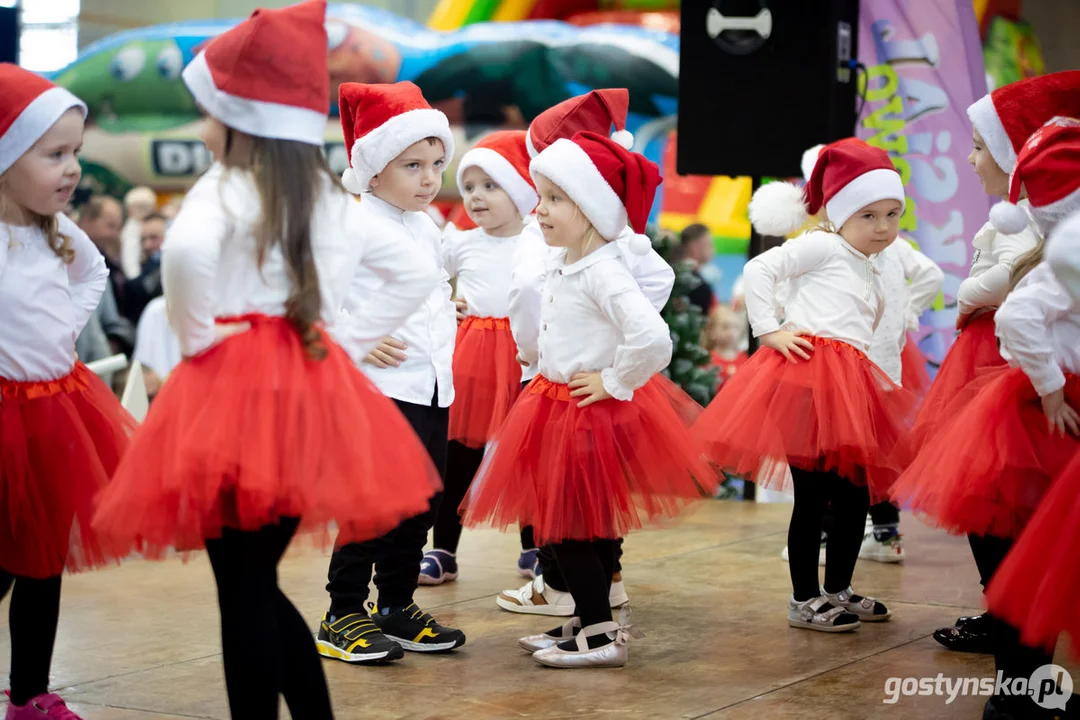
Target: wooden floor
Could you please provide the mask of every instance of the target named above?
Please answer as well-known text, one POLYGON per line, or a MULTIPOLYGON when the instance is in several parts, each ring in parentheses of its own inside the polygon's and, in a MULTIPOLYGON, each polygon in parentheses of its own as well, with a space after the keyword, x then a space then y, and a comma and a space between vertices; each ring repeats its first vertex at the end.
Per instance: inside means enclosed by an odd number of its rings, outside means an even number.
MULTIPOLYGON (((933 629, 980 608, 980 590, 965 541, 926 528, 905 515, 908 564, 896 567, 861 561, 856 573, 855 589, 887 601, 896 615, 891 622, 836 636, 787 628, 786 603, 790 588, 786 565, 779 559, 791 506, 709 501, 676 527, 636 534, 626 544, 625 577, 634 608, 634 622, 648 636, 631 642, 629 666, 619 670, 572 671, 543 669, 517 648, 516 638, 555 626, 551 619, 510 614, 494 606, 496 592, 522 584, 514 570, 516 535, 467 532, 460 551, 462 578, 444 587, 419 589, 417 600, 443 623, 466 630, 469 643, 450 656, 408 656, 390 667, 358 667, 327 660, 325 666, 338 720, 364 719, 541 718, 651 719, 678 718, 980 718, 983 698, 901 697, 896 705, 883 704, 888 677, 989 677, 994 665, 986 656, 953 654, 939 648, 930 636, 933 629)), ((133 561, 120 568, 66 578, 61 621, 52 684, 86 720, 144 720, 150 718, 227 718, 213 580, 205 557, 199 555, 186 564, 133 561)), ((327 556, 300 546, 281 563, 281 584, 314 628, 327 603, 324 590, 327 556)), ((8 634, 0 631, 0 673, 7 676, 8 634)))

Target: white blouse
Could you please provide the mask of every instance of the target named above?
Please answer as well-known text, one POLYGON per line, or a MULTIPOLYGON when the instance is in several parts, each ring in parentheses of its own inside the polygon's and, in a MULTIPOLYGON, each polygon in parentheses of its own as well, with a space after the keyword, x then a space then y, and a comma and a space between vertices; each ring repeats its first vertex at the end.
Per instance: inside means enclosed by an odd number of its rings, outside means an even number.
POLYGON ((1070 295, 1075 303, 1080 303, 1080 211, 1060 222, 1047 243, 1046 258, 1059 283, 1070 295))
POLYGON ((451 231, 444 234, 443 247, 443 264, 450 277, 457 276, 456 295, 464 299, 468 306, 468 316, 504 318, 509 317, 509 297, 511 281, 511 267, 520 235, 509 237, 495 237, 488 234, 480 227, 465 231, 451 231))
MULTIPOLYGON (((253 313, 282 317, 292 284, 279 246, 269 249, 261 268, 257 265, 255 232, 262 208, 251 174, 214 165, 192 188, 168 231, 162 250, 162 277, 170 318, 184 355, 190 356, 206 350, 214 341, 215 318, 253 313)), ((320 286, 323 320, 330 332, 356 362, 360 360, 417 307, 438 280, 438 272, 432 257, 381 233, 370 231, 361 206, 353 197, 334 189, 329 178, 325 178, 312 219, 312 249, 320 286), (351 279, 361 270, 384 280, 385 285, 367 313, 350 315, 343 312, 351 279)))
POLYGON ((995 316, 996 333, 1001 342, 1001 354, 1011 365, 1020 367, 1030 380, 1041 397, 1061 389, 1065 384, 1065 373, 1080 373, 1080 306, 1057 279, 1050 265, 1045 261, 1029 272, 1008 296, 995 316))
MULTIPOLYGON (((541 321, 542 295, 548 263, 553 258, 561 256, 562 250, 547 246, 535 216, 526 225, 518 242, 512 265, 509 296, 509 315, 514 339, 524 358, 534 360, 523 370, 523 379, 529 379, 539 372, 535 362, 538 351, 537 344, 541 321)), ((620 256, 640 289, 656 311, 660 312, 669 299, 675 280, 674 270, 652 249, 648 255, 635 255, 628 245, 633 233, 629 227, 611 245, 618 247, 620 256)))
MULTIPOLYGON (((353 227, 359 232, 396 247, 405 248, 414 256, 423 256, 422 265, 438 264, 438 270, 433 280, 426 283, 424 297, 418 308, 413 304, 413 312, 383 333, 405 343, 407 359, 397 367, 380 368, 364 363, 359 366, 384 394, 396 400, 427 407, 431 405, 437 387, 439 407, 449 407, 454 399, 452 360, 457 328, 455 307, 451 300, 450 277, 442 266, 443 254, 441 232, 429 215, 423 212, 406 212, 366 192, 359 205, 360 211, 353 227)), ((380 311, 387 297, 397 292, 398 278, 376 273, 362 266, 353 278, 346 305, 349 316, 361 318, 380 311)))
POLYGON ((182 360, 182 354, 178 340, 168 321, 166 301, 164 297, 157 297, 150 301, 142 312, 137 326, 133 360, 149 368, 163 381, 182 360))
MULTIPOLYGON (((1034 248, 1038 241, 1038 237, 1031 224, 1018 235, 1006 235, 999 233, 989 221, 976 234, 972 243, 975 252, 968 278, 961 283, 957 292, 957 301, 962 313, 970 313, 982 308, 994 308, 1000 306, 1005 299, 1010 284, 1009 280, 1013 265, 1018 258, 1034 248)), ((1029 204, 1025 199, 1019 203, 1026 210, 1029 204)))
POLYGON ((57 214, 59 233, 71 238, 71 245, 75 252, 74 260, 69 266, 49 247, 46 233, 40 228, 15 226, 0 223, 0 377, 21 382, 54 380, 71 373, 75 362, 75 341, 96 308, 105 289, 109 274, 104 259, 92 241, 66 216, 57 214))
POLYGON ((540 374, 554 383, 567 383, 578 372, 600 372, 604 387, 614 399, 632 401, 633 393, 671 361, 672 343, 668 327, 638 285, 625 263, 617 243, 610 243, 572 264, 565 264, 565 249, 548 260, 542 296, 537 356, 540 374))
POLYGON ((885 310, 885 296, 880 270, 874 260, 854 249, 838 234, 820 231, 812 231, 792 241, 771 249, 749 261, 744 270, 745 294, 748 315, 753 333, 757 337, 779 330, 801 330, 811 335, 843 341, 866 353, 870 352, 875 330, 885 310), (777 301, 777 289, 790 280, 790 294, 781 308, 777 301), (778 318, 784 316, 783 327, 778 318))

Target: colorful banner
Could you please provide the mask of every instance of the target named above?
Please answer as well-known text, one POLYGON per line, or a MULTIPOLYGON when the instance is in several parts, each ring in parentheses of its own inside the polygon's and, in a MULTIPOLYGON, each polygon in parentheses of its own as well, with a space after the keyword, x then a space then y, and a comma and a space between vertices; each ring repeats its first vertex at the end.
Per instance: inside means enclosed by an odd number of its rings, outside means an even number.
POLYGON ((861 0, 859 55, 866 68, 865 104, 859 118, 857 136, 889 152, 902 175, 907 192, 907 207, 901 223, 901 233, 916 242, 920 250, 936 261, 945 273, 943 295, 923 317, 918 335, 919 345, 936 370, 953 340, 958 286, 967 276, 972 257, 971 238, 986 221, 991 203, 966 159, 971 149, 972 128, 966 114, 967 106, 986 93, 986 81, 979 33, 971 0, 861 0))

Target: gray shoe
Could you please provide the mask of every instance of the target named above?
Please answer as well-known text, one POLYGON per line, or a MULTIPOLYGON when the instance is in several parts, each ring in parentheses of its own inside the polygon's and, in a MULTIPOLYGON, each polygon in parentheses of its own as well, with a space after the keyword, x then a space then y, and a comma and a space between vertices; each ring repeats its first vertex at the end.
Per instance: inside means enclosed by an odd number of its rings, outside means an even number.
POLYGON ((581 628, 580 618, 573 617, 553 633, 552 632, 529 636, 519 639, 518 643, 521 648, 531 653, 554 646, 559 643, 573 638, 581 628))
POLYGON ((621 667, 626 664, 628 655, 626 646, 628 629, 615 622, 610 621, 583 628, 576 636, 576 650, 571 651, 563 650, 557 645, 537 651, 532 656, 536 662, 547 667, 560 668, 610 668, 621 667), (603 634, 610 642, 598 648, 589 648, 587 638, 603 634))
POLYGON ((823 587, 822 592, 831 604, 842 607, 848 612, 854 614, 863 622, 883 622, 891 619, 891 613, 885 605, 873 598, 855 595, 851 586, 837 594, 826 593, 823 587))
POLYGON ((803 602, 796 601, 793 596, 789 598, 788 624, 792 627, 831 633, 848 632, 858 629, 861 624, 857 615, 853 614, 844 607, 831 602, 829 598, 822 595, 803 602), (823 612, 821 608, 829 603, 833 606, 823 612))

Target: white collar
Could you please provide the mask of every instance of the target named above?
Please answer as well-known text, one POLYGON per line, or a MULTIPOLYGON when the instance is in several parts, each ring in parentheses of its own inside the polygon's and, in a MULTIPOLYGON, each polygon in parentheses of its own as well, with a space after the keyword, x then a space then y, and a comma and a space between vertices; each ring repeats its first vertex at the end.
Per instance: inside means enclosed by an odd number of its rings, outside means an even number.
POLYGON ((569 265, 565 264, 566 250, 564 249, 554 258, 558 261, 555 266, 560 268, 563 275, 570 275, 578 273, 608 258, 621 258, 621 251, 616 242, 610 241, 603 246, 575 262, 569 265))
POLYGON ((404 223, 405 211, 390 203, 377 197, 373 192, 366 192, 361 197, 361 203, 371 203, 371 208, 379 214, 404 223))

